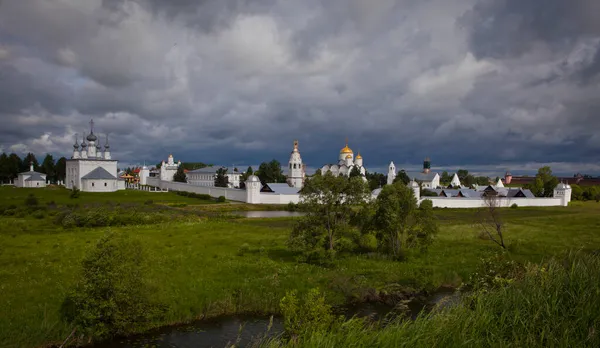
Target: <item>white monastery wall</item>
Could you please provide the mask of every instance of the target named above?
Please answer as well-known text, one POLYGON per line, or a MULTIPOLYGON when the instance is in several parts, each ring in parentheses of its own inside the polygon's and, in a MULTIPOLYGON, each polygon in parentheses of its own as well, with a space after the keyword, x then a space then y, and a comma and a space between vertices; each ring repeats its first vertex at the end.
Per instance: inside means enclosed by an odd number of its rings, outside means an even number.
MULTIPOLYGON (((419 202, 419 203, 427 199, 432 201, 433 207, 444 208, 478 208, 485 207, 485 202, 483 199, 471 198, 456 198, 434 197, 423 197, 419 202)), ((529 207, 534 206, 539 207, 560 206, 564 206, 562 198, 499 198, 499 207, 509 207, 513 204, 516 204, 520 207, 529 207)))

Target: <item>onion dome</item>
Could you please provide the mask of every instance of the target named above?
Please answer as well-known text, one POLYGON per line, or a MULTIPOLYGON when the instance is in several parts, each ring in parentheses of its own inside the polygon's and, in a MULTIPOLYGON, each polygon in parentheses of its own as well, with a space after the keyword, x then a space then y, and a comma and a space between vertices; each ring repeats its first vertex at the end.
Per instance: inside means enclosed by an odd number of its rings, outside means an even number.
POLYGON ((348 159, 352 159, 352 155, 349 154, 344 158, 348 159))
POLYGON ((78 148, 79 150, 79 146, 77 138, 76 139, 76 140, 74 144, 73 143, 73 148, 77 150, 78 148))
POLYGON ((346 141, 346 145, 345 147, 341 149, 340 154, 353 154, 353 151, 348 147, 348 143, 346 141))
POLYGON ((105 149, 109 149, 110 147, 108 141, 108 133, 106 136, 106 142, 104 146, 105 149))
POLYGON ((85 138, 82 142, 81 146, 82 148, 86 148, 87 146, 86 142, 85 144, 85 138))
POLYGON ((93 134, 93 130, 87 137, 86 139, 91 142, 93 141, 94 143, 97 139, 97 137, 93 134))
POLYGON ((360 155, 360 151, 356 157, 356 159, 362 159, 362 156, 360 155))

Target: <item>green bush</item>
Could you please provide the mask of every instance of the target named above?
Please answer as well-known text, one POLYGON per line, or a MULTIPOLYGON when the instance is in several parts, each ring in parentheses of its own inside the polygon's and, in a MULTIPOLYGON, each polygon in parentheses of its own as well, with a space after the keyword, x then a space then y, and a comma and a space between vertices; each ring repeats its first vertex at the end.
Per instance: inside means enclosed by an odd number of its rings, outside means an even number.
POLYGON ((88 254, 83 261, 82 270, 76 285, 65 298, 61 308, 61 318, 76 328, 78 332, 88 337, 101 339, 118 335, 125 335, 147 329, 153 320, 161 318, 165 312, 166 308, 155 301, 153 297, 154 290, 149 286, 146 278, 147 266, 141 243, 131 239, 125 234, 109 233, 99 240, 96 246, 88 254))
POLYGON ((519 206, 515 203, 514 203, 509 207, 513 209, 519 208, 517 207, 519 206))
POLYGON ((38 219, 43 219, 45 218, 45 214, 44 211, 40 210, 36 211, 31 215, 35 218, 38 219))
POLYGON ((284 327, 288 335, 292 337, 296 337, 300 335, 304 332, 315 332, 326 330, 334 324, 338 319, 333 314, 330 306, 325 303, 325 299, 318 289, 311 289, 303 299, 302 303, 298 300, 296 291, 294 290, 287 292, 285 297, 280 302, 280 307, 284 320, 284 327))
POLYGON ((359 245, 362 250, 366 252, 373 252, 377 250, 378 244, 376 237, 372 234, 365 234, 360 237, 359 241, 359 245))
POLYGON ((471 275, 466 283, 461 286, 462 290, 481 291, 485 291, 504 286, 522 277, 524 270, 524 266, 516 261, 508 259, 507 254, 497 254, 497 255, 487 258, 482 259, 476 271, 471 275))
POLYGON ((29 194, 26 198, 24 204, 29 207, 33 207, 37 206, 39 202, 38 201, 37 196, 36 198, 34 194, 29 194))
POLYGON ((71 191, 70 198, 72 199, 76 199, 80 197, 80 190, 78 188, 74 186, 71 191))
POLYGON ((217 198, 217 202, 224 203, 222 202, 226 202, 226 198, 224 196, 220 196, 217 198))
POLYGON ((143 203, 146 205, 152 205, 154 203, 153 200, 149 200, 151 199, 147 200, 143 203))

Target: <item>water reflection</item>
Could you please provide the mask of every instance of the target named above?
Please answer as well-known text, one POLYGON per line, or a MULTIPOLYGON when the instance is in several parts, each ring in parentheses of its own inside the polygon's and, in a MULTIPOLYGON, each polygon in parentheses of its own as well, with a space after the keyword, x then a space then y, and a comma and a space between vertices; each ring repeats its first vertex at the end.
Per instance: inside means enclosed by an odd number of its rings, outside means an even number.
POLYGON ((230 214, 235 215, 242 216, 246 218, 269 218, 290 217, 298 217, 306 215, 302 212, 278 211, 237 211, 230 214))

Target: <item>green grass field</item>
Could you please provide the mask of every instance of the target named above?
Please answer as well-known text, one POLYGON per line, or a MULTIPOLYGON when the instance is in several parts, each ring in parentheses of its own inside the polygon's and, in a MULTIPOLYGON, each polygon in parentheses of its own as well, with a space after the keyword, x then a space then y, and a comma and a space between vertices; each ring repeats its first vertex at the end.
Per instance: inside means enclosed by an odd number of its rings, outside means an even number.
MULTIPOLYGON (((427 254, 410 253, 406 262, 395 262, 375 256, 366 255, 342 257, 330 268, 298 263, 285 246, 294 219, 212 219, 174 220, 152 225, 111 227, 112 230, 127 231, 142 242, 149 254, 152 267, 150 279, 158 289, 157 296, 171 306, 167 318, 156 326, 201 318, 243 312, 277 313, 280 300, 288 290, 295 289, 302 293, 315 286, 324 290, 330 304, 343 304, 348 296, 357 296, 371 288, 381 289, 393 283, 416 289, 432 289, 441 285, 457 286, 473 272, 481 258, 499 252, 499 247, 481 238, 475 225, 475 210, 438 209, 436 213, 441 223, 440 234, 427 254)), ((79 271, 81 258, 109 228, 63 228, 52 225, 50 220, 11 216, 0 218, 0 332, 0 346, 15 347, 33 347, 64 340, 72 329, 60 321, 58 311, 61 303, 79 271)), ((507 209, 503 211, 507 223, 506 238, 511 257, 521 261, 540 261, 569 249, 600 250, 600 203, 574 203, 571 207, 507 209)), ((142 204, 150 198, 155 202, 200 204, 197 199, 183 197, 170 193, 151 193, 135 191, 122 191, 108 194, 81 194, 80 202, 90 203, 116 201, 142 204)), ((44 203, 54 201, 58 204, 73 204, 67 190, 37 189, 28 190, 2 187, 0 205, 21 204, 31 191, 44 203)))

